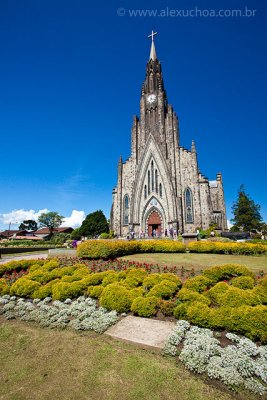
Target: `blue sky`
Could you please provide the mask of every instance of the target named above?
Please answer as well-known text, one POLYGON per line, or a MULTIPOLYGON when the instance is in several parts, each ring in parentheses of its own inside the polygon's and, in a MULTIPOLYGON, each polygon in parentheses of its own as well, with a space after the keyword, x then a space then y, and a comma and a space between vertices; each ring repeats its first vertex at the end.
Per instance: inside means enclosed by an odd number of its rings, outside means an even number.
MULTIPOLYGON (((219 170, 223 176, 228 218, 239 187, 243 183, 251 197, 260 204, 263 217, 267 221, 266 158, 267 140, 266 136, 267 42, 266 6, 263 1, 170 1, 128 1, 124 0, 91 2, 84 0, 1 0, 0 5, 0 40, 1 52, 0 75, 0 129, 1 137, 0 214, 7 214, 15 210, 36 210, 49 209, 70 217, 72 210, 82 210, 86 213, 102 208, 108 217, 111 204, 111 193, 117 178, 117 163, 120 153, 125 160, 130 154, 130 132, 133 114, 139 114, 140 93, 150 46, 147 36, 153 28, 159 32, 156 38, 157 55, 161 62, 168 99, 178 114, 180 122, 181 146, 189 147, 192 139, 196 141, 200 170, 212 180, 219 170), (238 9, 245 13, 245 7, 256 10, 255 17, 168 17, 130 16, 131 10, 168 10, 201 9, 229 10, 238 9), (125 15, 119 17, 117 9, 124 9, 125 15)), ((0 228, 7 228, 1 217, 0 228)))

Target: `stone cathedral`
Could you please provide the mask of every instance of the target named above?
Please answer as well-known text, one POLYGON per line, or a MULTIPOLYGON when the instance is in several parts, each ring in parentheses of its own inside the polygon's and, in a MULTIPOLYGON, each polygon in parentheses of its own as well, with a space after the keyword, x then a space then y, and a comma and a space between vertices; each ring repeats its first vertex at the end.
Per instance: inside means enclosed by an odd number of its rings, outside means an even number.
POLYGON ((118 178, 117 185, 113 190, 113 202, 111 212, 111 228, 118 237, 126 237, 130 232, 134 232, 136 237, 165 236, 168 232, 187 233, 196 232, 197 228, 207 229, 210 225, 215 224, 219 230, 227 230, 227 225, 222 176, 220 172, 216 176, 216 180, 209 181, 199 170, 196 147, 193 140, 190 151, 180 145, 179 123, 177 115, 168 101, 164 86, 161 63, 157 58, 154 41, 154 34, 152 30, 152 40, 149 60, 146 67, 146 76, 142 87, 140 103, 140 118, 134 116, 131 134, 131 156, 124 162, 120 156, 118 167, 118 178))

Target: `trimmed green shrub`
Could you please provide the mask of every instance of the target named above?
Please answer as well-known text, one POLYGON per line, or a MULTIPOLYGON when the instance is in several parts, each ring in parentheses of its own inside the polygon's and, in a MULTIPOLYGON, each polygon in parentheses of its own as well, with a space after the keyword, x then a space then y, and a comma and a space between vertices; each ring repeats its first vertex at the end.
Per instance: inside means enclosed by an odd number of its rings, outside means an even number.
POLYGON ((153 287, 152 288, 147 295, 149 297, 155 297, 159 298, 168 299, 173 296, 176 291, 178 290, 178 286, 177 283, 168 280, 164 280, 160 283, 158 284, 153 287))
POLYGON ((141 287, 136 287, 134 288, 129 290, 129 294, 132 301, 137 297, 142 297, 144 294, 144 289, 141 287))
POLYGON ((8 273, 14 271, 18 272, 22 270, 27 270, 30 266, 35 265, 39 266, 44 264, 45 260, 23 260, 19 261, 11 261, 4 264, 0 265, 0 278, 3 274, 8 273))
POLYGON ((23 297, 31 297, 35 290, 41 286, 39 282, 36 282, 29 279, 25 277, 20 277, 17 281, 13 283, 10 290, 10 294, 13 295, 17 295, 23 297))
POLYGON ((234 277, 239 276, 249 276, 253 278, 254 278, 254 276, 253 272, 246 267, 242 265, 232 264, 227 264, 225 265, 212 267, 203 271, 203 275, 210 279, 214 283, 216 283, 223 280, 228 280, 234 277))
POLYGON ((248 276, 241 276, 234 278, 231 282, 232 286, 242 289, 253 289, 254 285, 254 281, 252 277, 248 276))
POLYGON ((173 314, 174 309, 176 306, 176 302, 173 300, 159 300, 158 303, 159 308, 163 315, 168 316, 174 315, 173 314))
POLYGON ((130 310, 131 304, 132 303, 131 296, 128 290, 122 285, 116 282, 113 283, 105 287, 101 294, 100 299, 100 305, 104 307, 109 310, 115 310, 122 313, 124 312, 128 312, 130 310))
POLYGON ((176 306, 173 311, 173 315, 178 319, 186 319, 187 317, 187 311, 188 305, 191 303, 187 302, 183 302, 185 303, 181 303, 176 306))
POLYGON ((87 293, 89 297, 95 298, 99 298, 101 294, 104 289, 104 287, 100 285, 96 285, 98 286, 89 286, 87 289, 87 293))
POLYGON ((78 257, 84 258, 95 259, 113 259, 125 255, 130 254, 134 254, 139 252, 139 242, 132 241, 114 240, 88 240, 78 245, 77 252, 78 257))
POLYGON ((79 296, 83 294, 85 289, 85 285, 80 281, 76 281, 71 283, 65 282, 59 282, 52 286, 52 296, 53 300, 58 300, 63 301, 67 299, 68 298, 74 298, 79 296))
POLYGON ((178 294, 178 298, 180 301, 187 302, 197 302, 209 305, 211 303, 209 298, 197 292, 193 291, 190 290, 186 288, 182 288, 179 292, 178 294))
POLYGON ((267 305, 267 288, 266 288, 262 285, 257 285, 259 286, 255 286, 252 290, 253 295, 258 297, 260 301, 261 304, 267 305))
POLYGON ((143 282, 143 286, 144 288, 149 290, 150 289, 154 286, 160 283, 161 281, 161 277, 159 273, 152 273, 145 278, 143 282))
POLYGON ((234 287, 229 287, 229 289, 224 293, 218 296, 218 304, 222 306, 237 307, 244 305, 252 305, 250 306, 262 304, 261 303, 260 298, 251 290, 244 290, 234 287))
POLYGON ((104 272, 98 272, 100 273, 96 273, 90 274, 82 279, 82 283, 86 286, 97 285, 101 284, 101 283, 105 277, 106 277, 104 272))
POLYGON ((259 284, 267 289, 267 274, 266 276, 262 278, 259 282, 259 284))
POLYGON ((136 314, 142 317, 149 317, 156 314, 157 310, 158 297, 145 297, 147 298, 142 297, 138 297, 134 299, 131 307, 131 311, 133 311, 135 315, 136 314))
POLYGON ((104 259, 112 259, 129 254, 143 253, 146 252, 168 252, 178 253, 186 251, 186 246, 180 242, 169 240, 154 240, 134 241, 112 240, 104 240, 90 240, 82 243, 78 246, 77 251, 77 255, 82 258, 97 259, 101 258, 104 259))
POLYGON ((9 294, 10 290, 10 286, 9 286, 4 278, 0 278, 0 296, 4 295, 9 294))
POLYGON ((229 286, 226 282, 218 282, 217 284, 208 290, 205 295, 211 300, 213 304, 219 304, 220 300, 220 296, 228 291, 230 287, 229 286))
POLYGON ((59 279, 55 279, 46 284, 39 287, 34 292, 32 296, 34 298, 44 299, 44 298, 52 296, 52 286, 61 281, 59 279))
POLYGON ((114 271, 107 271, 110 273, 104 277, 102 282, 102 286, 107 286, 107 285, 117 281, 119 281, 119 276, 118 276, 119 274, 114 271))
POLYGON ((206 276, 205 276, 202 275, 187 279, 183 286, 183 287, 188 289, 194 291, 201 293, 203 292, 212 285, 212 280, 206 277, 206 276))
POLYGON ((167 240, 165 239, 163 240, 149 240, 139 241, 140 245, 140 252, 143 253, 155 253, 153 252, 160 253, 185 253, 186 251, 186 247, 183 243, 171 240, 167 240))
POLYGON ((206 241, 199 241, 197 242, 192 242, 188 244, 188 251, 195 253, 203 253, 226 254, 250 255, 260 254, 265 254, 267 250, 267 246, 265 245, 245 243, 226 243, 206 241))
POLYGON ((208 306, 208 305, 201 302, 195 301, 197 302, 190 303, 187 308, 186 313, 186 314, 188 321, 192 323, 200 326, 209 328, 212 327, 211 319, 211 315, 212 311, 208 306))

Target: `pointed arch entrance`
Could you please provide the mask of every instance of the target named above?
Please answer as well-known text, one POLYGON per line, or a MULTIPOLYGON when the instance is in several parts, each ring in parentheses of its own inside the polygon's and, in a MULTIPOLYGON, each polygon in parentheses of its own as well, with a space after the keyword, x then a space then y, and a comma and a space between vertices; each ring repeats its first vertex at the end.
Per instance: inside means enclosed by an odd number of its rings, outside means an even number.
POLYGON ((149 237, 156 236, 161 236, 162 234, 163 225, 162 222, 162 217, 158 210, 154 209, 148 216, 146 222, 146 230, 149 237))

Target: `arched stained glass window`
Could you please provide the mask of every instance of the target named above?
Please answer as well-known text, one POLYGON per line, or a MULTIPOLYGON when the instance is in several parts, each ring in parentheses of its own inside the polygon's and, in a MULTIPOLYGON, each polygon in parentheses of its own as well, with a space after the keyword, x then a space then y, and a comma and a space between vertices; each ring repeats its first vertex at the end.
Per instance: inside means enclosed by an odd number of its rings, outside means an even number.
POLYGON ((155 188, 157 194, 158 192, 158 172, 156 168, 155 173, 155 188))
POLYGON ((161 198, 162 196, 162 185, 160 182, 159 187, 159 194, 161 198))
POLYGON ((144 188, 144 197, 146 200, 147 196, 147 185, 145 185, 144 188))
POLYGON ((123 221, 124 225, 130 224, 129 223, 129 199, 128 195, 125 195, 124 200, 124 208, 123 221))
POLYGON ((186 223, 193 223, 193 204, 192 193, 190 189, 188 187, 185 191, 185 211, 186 223))
POLYGON ((148 170, 148 196, 150 193, 150 170, 148 170))

